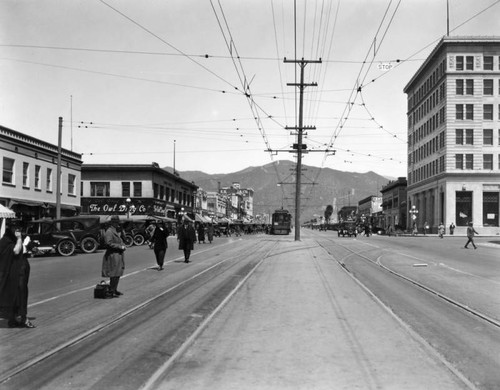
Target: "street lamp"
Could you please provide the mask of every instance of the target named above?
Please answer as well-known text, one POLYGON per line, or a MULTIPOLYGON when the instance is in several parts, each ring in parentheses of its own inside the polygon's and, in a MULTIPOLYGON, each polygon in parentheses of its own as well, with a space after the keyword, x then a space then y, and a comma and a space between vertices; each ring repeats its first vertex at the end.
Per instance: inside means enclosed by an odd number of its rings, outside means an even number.
POLYGON ((130 207, 131 199, 129 198, 126 199, 127 209, 127 219, 131 218, 130 217, 130 207))

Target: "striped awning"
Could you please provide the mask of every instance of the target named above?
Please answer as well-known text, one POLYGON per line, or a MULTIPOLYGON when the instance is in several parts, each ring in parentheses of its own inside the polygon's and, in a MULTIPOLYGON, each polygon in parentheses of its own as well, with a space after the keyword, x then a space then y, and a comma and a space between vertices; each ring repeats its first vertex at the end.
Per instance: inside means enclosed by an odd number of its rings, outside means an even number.
POLYGON ((5 206, 1 204, 0 205, 0 218, 7 218, 11 219, 16 217, 16 216, 15 212, 5 206))

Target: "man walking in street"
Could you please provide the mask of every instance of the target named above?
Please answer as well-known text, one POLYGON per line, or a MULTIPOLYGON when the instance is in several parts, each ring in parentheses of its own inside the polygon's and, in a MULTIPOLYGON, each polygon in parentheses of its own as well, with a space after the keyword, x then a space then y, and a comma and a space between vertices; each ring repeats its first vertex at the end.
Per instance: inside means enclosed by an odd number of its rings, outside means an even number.
POLYGON ((468 240, 464 247, 464 248, 468 249, 469 242, 470 244, 471 242, 475 250, 477 248, 473 240, 475 234, 478 234, 473 227, 473 223, 471 222, 469 222, 469 226, 467 228, 467 234, 468 240))
POLYGON ((187 218, 185 218, 181 226, 178 231, 179 250, 183 250, 185 259, 185 263, 189 263, 190 253, 194 248, 194 244, 196 241, 196 234, 194 228, 187 218))

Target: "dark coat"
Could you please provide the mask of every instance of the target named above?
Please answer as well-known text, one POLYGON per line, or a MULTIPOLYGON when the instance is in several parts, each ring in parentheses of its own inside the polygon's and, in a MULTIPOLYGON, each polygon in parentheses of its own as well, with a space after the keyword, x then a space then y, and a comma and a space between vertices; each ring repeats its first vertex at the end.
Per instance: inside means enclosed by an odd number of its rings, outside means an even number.
POLYGON ((205 241, 205 229, 204 225, 200 223, 200 224, 198 228, 198 242, 205 241))
POLYGON ((124 259, 124 251, 122 248, 124 244, 119 234, 114 227, 110 226, 106 231, 104 235, 104 239, 106 251, 103 257, 102 268, 102 277, 118 277, 123 275, 125 266, 124 259))
POLYGON ((194 249, 194 245, 193 245, 196 241, 196 234, 193 226, 182 224, 178 231, 179 250, 189 249, 192 250, 194 249))
POLYGON ((14 252, 14 248, 18 239, 14 236, 13 238, 6 234, 0 239, 0 307, 4 309, 10 309, 16 306, 16 300, 18 292, 19 281, 21 270, 23 263, 23 256, 22 251, 17 256, 14 252))
POLYGON ((168 229, 160 226, 159 226, 155 228, 152 238, 153 243, 154 241, 154 249, 157 250, 166 250, 168 246, 167 239, 170 233, 168 229))

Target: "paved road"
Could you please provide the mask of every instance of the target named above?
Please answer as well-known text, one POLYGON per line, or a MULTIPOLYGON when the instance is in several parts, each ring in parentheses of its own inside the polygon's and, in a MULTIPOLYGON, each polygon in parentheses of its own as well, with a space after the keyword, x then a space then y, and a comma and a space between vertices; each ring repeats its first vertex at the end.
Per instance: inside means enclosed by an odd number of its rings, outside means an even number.
POLYGON ((0 387, 28 389, 104 388, 135 389, 141 388, 266 389, 356 388, 363 389, 453 389, 468 388, 495 389, 496 370, 500 365, 495 349, 500 345, 498 328, 461 311, 382 270, 382 265, 437 288, 460 301, 467 296, 472 307, 494 319, 499 319, 498 294, 492 294, 500 281, 498 248, 479 241, 479 250, 469 252, 458 247, 460 239, 370 237, 357 239, 339 238, 331 232, 313 232, 305 230, 301 242, 294 242, 292 237, 257 236, 217 239, 214 244, 197 245, 190 265, 184 264, 173 239, 168 250, 166 271, 156 272, 153 253, 146 247, 135 247, 128 250, 126 276, 119 284, 126 296, 116 299, 99 301, 92 299, 92 287, 99 279, 101 253, 64 258, 56 257, 32 259, 30 314, 38 326, 35 330, 0 329, 0 379, 11 378, 0 387), (461 359, 456 359, 461 341, 468 339, 473 349, 461 359), (458 330, 449 337, 443 337, 454 324, 458 330), (481 364, 469 365, 478 359, 481 364))

